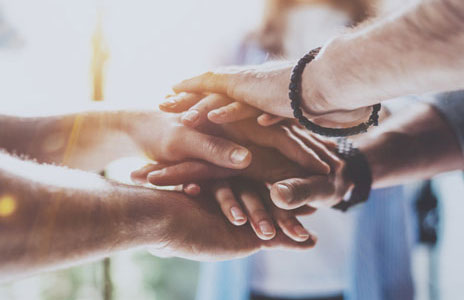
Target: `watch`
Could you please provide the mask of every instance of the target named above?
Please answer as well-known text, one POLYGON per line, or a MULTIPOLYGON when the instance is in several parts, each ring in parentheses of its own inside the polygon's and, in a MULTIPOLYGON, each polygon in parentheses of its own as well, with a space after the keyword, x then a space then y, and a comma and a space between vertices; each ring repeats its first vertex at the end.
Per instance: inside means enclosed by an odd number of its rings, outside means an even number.
POLYGON ((348 198, 333 206, 333 208, 344 212, 353 206, 367 201, 368 200, 372 185, 372 175, 370 167, 366 157, 359 149, 355 147, 352 141, 346 138, 339 138, 337 141, 337 153, 346 163, 343 175, 344 176, 353 182, 354 186, 348 198))

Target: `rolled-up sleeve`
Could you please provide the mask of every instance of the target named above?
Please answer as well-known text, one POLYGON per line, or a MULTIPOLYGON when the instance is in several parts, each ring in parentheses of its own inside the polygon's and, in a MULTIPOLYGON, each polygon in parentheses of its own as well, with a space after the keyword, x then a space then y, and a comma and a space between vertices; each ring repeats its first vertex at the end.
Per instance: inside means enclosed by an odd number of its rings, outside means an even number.
POLYGON ((455 92, 451 92, 440 94, 436 96, 428 102, 438 110, 453 129, 459 141, 463 155, 464 155, 464 91, 457 91, 455 92))

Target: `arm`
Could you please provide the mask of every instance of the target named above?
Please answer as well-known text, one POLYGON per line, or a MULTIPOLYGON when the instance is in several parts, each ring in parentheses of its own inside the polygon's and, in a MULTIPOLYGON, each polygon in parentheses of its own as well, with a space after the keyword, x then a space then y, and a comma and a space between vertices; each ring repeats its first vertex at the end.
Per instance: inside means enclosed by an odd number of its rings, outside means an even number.
MULTIPOLYGON (((460 89, 464 88, 463 80, 464 60, 462 53, 464 46, 464 2, 460 0, 424 0, 417 4, 406 8, 398 15, 358 28, 354 31, 340 36, 328 43, 314 61, 307 65, 304 71, 302 88, 303 100, 302 106, 310 118, 325 126, 334 126, 330 124, 348 124, 366 117, 370 112, 367 106, 398 96, 460 89)), ((174 86, 175 92, 188 92, 197 93, 212 92, 225 94, 236 101, 243 102, 269 113, 284 117, 293 117, 293 112, 289 104, 288 91, 291 71, 296 62, 285 61, 252 66, 227 68, 213 72, 208 72, 184 81, 174 86)), ((230 117, 239 113, 235 110, 221 111, 223 120, 234 119, 230 117)), ((215 107, 211 114, 221 110, 215 107)))
POLYGON ((464 157, 456 135, 448 123, 444 120, 442 116, 434 107, 424 104, 418 104, 414 108, 388 120, 381 126, 359 139, 359 148, 366 156, 371 167, 374 187, 383 187, 406 183, 417 180, 426 179, 443 172, 464 169, 464 157))
MULTIPOLYGON (((417 104, 414 108, 393 116, 380 126, 367 134, 359 137, 357 141, 360 150, 366 157, 371 169, 373 180, 373 187, 377 188, 391 186, 428 178, 442 172, 464 169, 464 157, 458 138, 452 128, 444 119, 441 113, 430 105, 422 104, 417 104)), ((271 195, 273 201, 279 208, 292 209, 305 204, 316 205, 332 206, 342 199, 352 185, 350 179, 343 176, 344 161, 333 168, 335 171, 329 177, 313 176, 306 178, 296 178, 280 181, 272 186, 271 195)))
POLYGON ((303 83, 306 106, 310 112, 314 110, 313 102, 322 101, 325 106, 318 108, 323 110, 346 109, 353 109, 374 104, 389 99, 405 95, 463 89, 464 59, 462 50, 464 46, 464 2, 459 0, 424 0, 413 6, 407 7, 399 14, 373 23, 336 38, 326 45, 316 60, 305 68, 303 83))
POLYGON ((114 252, 139 247, 148 247, 154 254, 167 254, 191 259, 214 260, 245 256, 266 247, 284 247, 298 249, 307 249, 315 244, 312 240, 305 243, 292 242, 279 232, 272 241, 263 241, 257 238, 249 227, 235 228, 221 216, 216 204, 206 199, 202 201, 192 200, 179 193, 158 191, 144 188, 132 187, 111 182, 93 174, 24 161, 0 152, 0 279, 8 279, 66 266, 106 256, 114 252))
POLYGON ((151 111, 94 111, 65 115, 31 118, 23 118, 0 115, 0 147, 10 152, 28 156, 43 162, 59 164, 87 170, 102 170, 108 162, 121 157, 133 155, 144 154, 153 160, 166 161, 179 160, 189 158, 203 159, 225 167, 238 168, 246 167, 251 159, 248 151, 237 144, 190 129, 181 125, 177 116, 151 111))
POLYGON ((101 170, 111 161, 121 157, 139 154, 138 148, 130 138, 121 128, 121 119, 123 112, 106 112, 85 112, 73 114, 42 117, 20 117, 4 115, 0 115, 0 147, 11 153, 28 156, 41 162, 59 164, 89 170, 101 170))

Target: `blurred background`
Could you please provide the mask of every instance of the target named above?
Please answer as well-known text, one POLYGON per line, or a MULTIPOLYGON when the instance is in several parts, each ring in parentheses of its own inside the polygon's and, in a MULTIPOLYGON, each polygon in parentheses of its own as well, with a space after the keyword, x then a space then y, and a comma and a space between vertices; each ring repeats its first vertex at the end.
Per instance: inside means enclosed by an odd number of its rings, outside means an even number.
MULTIPOLYGON (((0 0, 0 113, 37 115, 81 109, 102 100, 107 106, 129 108, 156 108, 175 82, 223 64, 259 63, 269 59, 282 57, 297 58, 306 51, 320 45, 336 34, 374 14, 368 1, 352 1, 360 10, 340 5, 340 1, 293 1, 287 8, 286 1, 262 0, 183 0, 156 1, 150 0, 81 0, 77 1, 49 0, 0 0)), ((140 250, 117 254, 105 263, 97 262, 0 285, 0 300, 35 299, 51 300, 66 299, 157 299, 161 300, 208 299, 243 299, 242 295, 232 298, 218 280, 232 266, 234 272, 250 272, 251 287, 233 286, 235 281, 228 281, 230 290, 259 291, 280 293, 290 287, 271 288, 276 283, 262 274, 280 269, 268 261, 293 256, 286 266, 297 268, 299 261, 306 259, 303 268, 329 268, 334 257, 338 258, 340 272, 325 276, 344 276, 341 285, 333 288, 335 292, 349 291, 350 279, 366 271, 350 268, 356 261, 353 251, 367 260, 368 253, 351 243, 358 242, 360 221, 370 208, 345 217, 326 212, 331 221, 335 234, 321 239, 321 248, 308 257, 285 253, 269 256, 258 254, 246 262, 249 269, 241 269, 231 264, 203 264, 177 259, 159 259, 140 250), (334 241, 341 247, 332 257, 318 253, 334 241), (211 291, 213 284, 220 296, 215 296, 211 291)), ((443 174, 432 181, 404 187, 400 194, 380 192, 376 195, 384 200, 398 200, 398 211, 385 213, 386 227, 393 223, 401 223, 394 233, 404 238, 390 238, 381 231, 371 232, 372 237, 386 236, 379 244, 392 244, 403 252, 401 256, 390 256, 381 251, 364 263, 370 265, 381 260, 391 267, 386 271, 380 267, 373 273, 379 281, 386 281, 383 272, 390 272, 394 278, 406 264, 415 299, 458 299, 464 282, 464 267, 462 233, 464 222, 464 190, 462 173, 443 174)), ((110 166, 107 171, 109 177, 128 183, 128 169, 134 169, 137 161, 127 160, 110 166)), ((410 1, 374 1, 379 14, 388 14, 410 1)), ((324 211, 318 219, 308 221, 312 228, 324 227, 324 211)), ((413 299, 407 297, 375 297, 367 299, 413 299)), ((318 290, 303 288, 300 292, 304 294, 318 290)), ((379 287, 367 286, 372 291, 379 287)))

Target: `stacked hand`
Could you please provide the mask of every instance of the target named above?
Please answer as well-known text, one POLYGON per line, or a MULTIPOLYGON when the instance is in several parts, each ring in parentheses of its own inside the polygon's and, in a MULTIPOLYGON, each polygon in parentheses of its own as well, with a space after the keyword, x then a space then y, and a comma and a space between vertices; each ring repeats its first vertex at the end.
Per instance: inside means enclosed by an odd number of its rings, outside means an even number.
MULTIPOLYGON (((207 116, 214 123, 224 123, 259 116, 258 121, 261 125, 268 125, 273 124, 284 118, 293 118, 293 112, 288 95, 291 72, 294 62, 274 62, 261 65, 240 67, 229 67, 213 72, 208 72, 184 81, 174 86, 174 90, 177 94, 159 106, 162 110, 170 112, 179 112, 189 109, 187 115, 193 118, 198 110, 199 121, 207 116), (219 100, 211 92, 226 96, 219 100), (193 93, 198 95, 184 94, 182 92, 193 93)), ((327 91, 337 91, 337 87, 326 87, 326 81, 320 79, 332 74, 317 74, 319 70, 311 71, 318 68, 317 60, 309 64, 304 71, 313 76, 302 87, 303 101, 302 108, 308 118, 323 126, 334 127, 345 127, 352 126, 366 120, 372 110, 368 107, 360 108, 348 102, 333 103, 332 98, 343 99, 343 95, 327 95, 327 91)))
MULTIPOLYGON (((132 174, 134 181, 141 183, 150 183, 158 186, 183 185, 185 193, 197 196, 201 190, 202 199, 209 195, 213 195, 226 218, 236 226, 244 225, 248 219, 256 235, 263 240, 273 239, 280 230, 293 240, 299 242, 316 239, 313 235, 303 228, 295 216, 312 213, 317 205, 332 206, 341 200, 351 184, 341 176, 344 164, 333 152, 333 143, 311 135, 291 122, 265 127, 260 126, 252 119, 226 124, 216 125, 208 121, 206 115, 208 106, 196 105, 198 113, 195 118, 189 118, 189 113, 164 115, 166 126, 161 138, 156 141, 164 145, 163 149, 149 156, 158 163, 150 164, 132 174), (239 165, 224 163, 224 157, 221 153, 229 153, 228 148, 247 147, 247 163, 239 165), (191 151, 191 145, 202 148, 191 151), (178 149, 182 149, 182 155, 178 154, 178 149), (202 145, 206 140, 209 146, 202 145), (196 138, 187 138, 193 134, 196 138), (218 145, 228 145, 223 148, 218 145)), ((225 104, 229 99, 225 97, 213 94, 207 97, 211 102, 225 104)), ((182 99, 198 100, 198 95, 185 94, 182 99)), ((248 116, 254 116, 260 112, 250 110, 248 116)), ((135 126, 134 132, 141 130, 135 126)), ((182 106, 185 110, 191 106, 182 106)))

